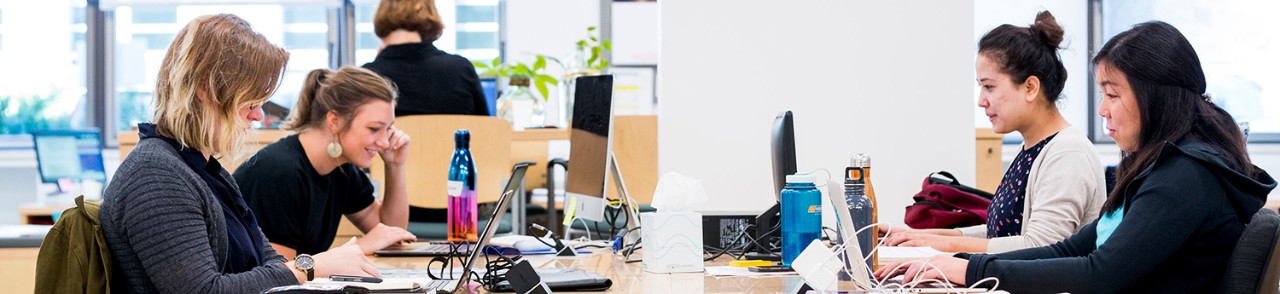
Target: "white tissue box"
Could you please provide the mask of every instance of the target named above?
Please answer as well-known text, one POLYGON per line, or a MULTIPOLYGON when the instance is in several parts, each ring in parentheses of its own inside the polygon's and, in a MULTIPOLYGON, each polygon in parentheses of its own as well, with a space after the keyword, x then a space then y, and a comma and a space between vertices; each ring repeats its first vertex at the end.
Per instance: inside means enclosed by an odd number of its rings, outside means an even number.
POLYGON ((702 272, 704 268, 701 214, 694 212, 677 212, 675 213, 641 213, 641 226, 643 245, 643 267, 645 271, 656 273, 702 272))

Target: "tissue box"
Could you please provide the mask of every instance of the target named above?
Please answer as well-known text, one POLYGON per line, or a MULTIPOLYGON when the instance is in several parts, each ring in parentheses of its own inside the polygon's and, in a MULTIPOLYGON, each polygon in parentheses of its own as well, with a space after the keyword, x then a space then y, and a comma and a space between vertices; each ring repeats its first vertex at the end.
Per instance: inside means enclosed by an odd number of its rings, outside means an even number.
POLYGON ((674 213, 641 213, 641 227, 643 243, 643 267, 645 271, 656 273, 702 272, 704 268, 701 213, 692 212, 676 212, 674 213))

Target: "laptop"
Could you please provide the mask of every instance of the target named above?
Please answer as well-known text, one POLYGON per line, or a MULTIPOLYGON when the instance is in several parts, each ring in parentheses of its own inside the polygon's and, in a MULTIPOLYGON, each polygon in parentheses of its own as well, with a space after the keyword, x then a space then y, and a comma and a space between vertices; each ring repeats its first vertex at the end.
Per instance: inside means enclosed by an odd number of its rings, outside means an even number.
POLYGON ((842 185, 834 184, 829 184, 831 193, 829 199, 837 216, 837 226, 836 233, 842 237, 848 245, 838 254, 843 256, 844 266, 850 270, 854 284, 859 290, 874 291, 886 293, 980 293, 989 291, 984 288, 976 288, 970 289, 964 286, 956 285, 948 285, 936 282, 924 283, 912 287, 902 288, 901 277, 881 282, 878 286, 870 277, 871 272, 864 261, 865 257, 859 245, 858 237, 855 233, 859 228, 854 225, 853 219, 846 199, 843 195, 842 185))
MULTIPOLYGON (((516 165, 506 187, 498 200, 496 207, 488 223, 480 234, 477 244, 477 248, 482 248, 490 242, 498 227, 498 222, 505 213, 512 200, 513 195, 517 193, 527 169, 531 162, 523 162, 516 165)), ((473 250, 467 258, 457 279, 449 279, 434 280, 421 286, 428 293, 453 293, 458 291, 469 281, 472 270, 478 265, 480 256, 485 250, 473 250)))
MULTIPOLYGON (((478 244, 486 244, 488 243, 465 244, 459 244, 441 241, 423 244, 395 245, 373 252, 378 256, 417 257, 426 256, 430 257, 439 256, 460 256, 471 255, 478 244)), ((504 191, 503 197, 507 197, 506 193, 517 193, 523 179, 528 166, 534 164, 530 162, 523 162, 514 166, 512 174, 504 191)), ((496 224, 500 222, 502 215, 501 213, 495 213, 488 219, 486 227, 493 227, 496 231, 496 224)), ((503 201, 500 199, 498 209, 502 212, 506 211, 503 201)))

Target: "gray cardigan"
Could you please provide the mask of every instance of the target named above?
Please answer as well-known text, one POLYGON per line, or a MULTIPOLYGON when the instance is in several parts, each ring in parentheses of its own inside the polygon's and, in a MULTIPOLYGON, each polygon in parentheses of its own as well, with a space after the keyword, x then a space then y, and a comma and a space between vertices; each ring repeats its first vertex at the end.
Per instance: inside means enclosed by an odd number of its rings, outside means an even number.
MULTIPOLYGON (((263 235, 263 264, 250 271, 238 273, 220 273, 226 258, 228 242, 226 221, 215 193, 181 158, 176 150, 160 139, 140 139, 137 146, 122 162, 105 192, 100 214, 103 231, 114 262, 113 288, 130 293, 256 293, 275 286, 298 284, 295 275, 283 265, 287 260, 275 252, 263 235)), ((221 173, 233 189, 239 190, 233 179, 224 169, 221 173)), ((256 226, 251 233, 262 234, 256 226)))

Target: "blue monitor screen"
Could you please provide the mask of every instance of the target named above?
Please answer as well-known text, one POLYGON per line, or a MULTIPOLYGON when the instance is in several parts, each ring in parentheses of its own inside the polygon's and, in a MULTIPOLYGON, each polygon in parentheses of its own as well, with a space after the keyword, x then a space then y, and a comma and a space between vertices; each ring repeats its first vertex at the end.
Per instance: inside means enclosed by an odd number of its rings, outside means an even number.
POLYGON ((498 83, 495 77, 483 76, 480 79, 481 88, 486 100, 490 116, 496 116, 496 101, 498 94, 498 83))
POLYGON ((105 182, 106 178, 102 155, 101 142, 97 131, 38 131, 33 133, 33 137, 41 179, 45 183, 56 183, 59 179, 90 180, 105 182))

